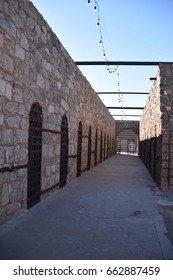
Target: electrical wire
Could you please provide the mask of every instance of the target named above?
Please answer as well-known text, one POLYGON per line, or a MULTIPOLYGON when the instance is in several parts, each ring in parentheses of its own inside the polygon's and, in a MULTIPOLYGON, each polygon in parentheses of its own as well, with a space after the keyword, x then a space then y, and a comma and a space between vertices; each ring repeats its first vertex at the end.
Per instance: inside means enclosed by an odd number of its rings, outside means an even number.
MULTIPOLYGON (((124 109, 124 96, 125 95, 121 94, 120 85, 120 76, 119 69, 118 65, 114 67, 110 67, 109 63, 108 65, 108 61, 107 57, 104 43, 102 30, 102 26, 100 14, 100 10, 99 3, 95 0, 94 0, 94 4, 93 11, 97 12, 97 24, 96 24, 99 29, 99 33, 100 37, 99 42, 102 46, 102 51, 105 61, 106 68, 108 72, 108 73, 113 74, 111 73, 116 73, 117 79, 117 85, 118 89, 117 89, 119 93, 118 96, 118 102, 121 103, 122 109, 122 119, 125 114, 124 109)), ((91 0, 87 0, 87 5, 89 5, 91 4, 91 0)))

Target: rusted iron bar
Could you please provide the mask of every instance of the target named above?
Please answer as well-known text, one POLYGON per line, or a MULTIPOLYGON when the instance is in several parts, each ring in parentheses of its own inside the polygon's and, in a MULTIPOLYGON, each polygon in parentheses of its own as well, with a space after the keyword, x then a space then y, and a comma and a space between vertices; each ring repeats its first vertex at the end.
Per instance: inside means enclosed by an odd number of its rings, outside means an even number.
POLYGON ((73 155, 69 155, 68 158, 76 158, 77 156, 77 154, 73 155))
POLYGON ((19 169, 21 169, 28 168, 28 164, 25 164, 21 165, 16 165, 18 166, 12 165, 1 168, 0 169, 0 173, 7 172, 14 172, 19 169))
POLYGON ((87 168, 85 168, 81 170, 81 174, 82 173, 87 171, 87 168))
POLYGON ((43 128, 41 128, 42 133, 43 132, 46 132, 58 134, 61 134, 61 132, 56 130, 49 129, 43 128))
POLYGON ((130 117, 141 117, 141 115, 122 115, 118 114, 120 115, 116 114, 115 115, 113 114, 112 116, 120 116, 121 117, 123 116, 127 117, 125 116, 130 117))
POLYGON ((40 194, 41 195, 50 191, 60 186, 60 182, 58 182, 58 183, 51 187, 50 187, 47 189, 41 191, 40 194))
POLYGON ((103 65, 107 66, 114 65, 132 66, 158 66, 160 64, 164 63, 169 64, 173 64, 173 62, 160 62, 156 61, 158 62, 148 61, 76 61, 75 63, 78 65, 86 65, 90 66, 103 65))
POLYGON ((151 81, 156 80, 158 79, 155 77, 150 77, 150 79, 151 81))
POLYGON ((146 92, 96 92, 96 94, 111 94, 120 95, 118 94, 123 95, 121 94, 126 95, 147 95, 150 93, 146 92))
POLYGON ((133 109, 142 110, 145 108, 143 107, 122 107, 124 108, 120 107, 114 107, 108 106, 107 109, 130 109, 135 110, 133 109))
POLYGON ((8 167, 2 167, 4 168, 0 168, 0 173, 7 172, 11 171, 10 170, 10 168, 8 167))

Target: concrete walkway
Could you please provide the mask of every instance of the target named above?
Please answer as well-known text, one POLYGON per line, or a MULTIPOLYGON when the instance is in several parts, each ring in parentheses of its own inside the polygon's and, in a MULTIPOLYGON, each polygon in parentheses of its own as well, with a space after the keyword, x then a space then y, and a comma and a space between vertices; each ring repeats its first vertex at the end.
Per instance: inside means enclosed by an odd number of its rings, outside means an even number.
POLYGON ((55 192, 47 198, 14 220, 7 223, 0 227, 0 259, 84 259, 138 259, 173 259, 172 246, 167 236, 162 216, 158 212, 157 202, 160 198, 160 192, 152 192, 154 183, 144 166, 139 158, 134 156, 116 155, 91 170, 80 177, 74 180, 62 189, 55 192))

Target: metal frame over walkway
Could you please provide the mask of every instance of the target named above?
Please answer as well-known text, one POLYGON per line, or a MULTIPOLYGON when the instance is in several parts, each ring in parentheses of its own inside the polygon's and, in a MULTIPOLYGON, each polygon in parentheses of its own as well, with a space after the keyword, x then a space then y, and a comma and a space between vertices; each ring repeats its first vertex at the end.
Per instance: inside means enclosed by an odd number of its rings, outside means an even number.
MULTIPOLYGON (((173 64, 173 62, 168 62, 154 61, 156 62, 150 61, 76 61, 75 63, 79 66, 158 66, 161 64, 165 64, 170 63, 168 64, 173 64)), ((128 94, 137 95, 146 95, 150 93, 142 92, 96 92, 96 94, 100 95, 100 94, 104 95, 113 94, 117 94, 130 95, 128 94)), ((142 110, 145 108, 143 107, 123 107, 123 109, 130 110, 142 110)), ((110 107, 112 106, 107 106, 107 109, 122 109, 122 106, 110 107)), ((125 116, 139 117, 142 115, 138 115, 134 114, 136 115, 127 115, 125 116)), ((122 114, 120 115, 114 114, 110 114, 113 116, 122 116, 122 114)), ((155 80, 157 78, 150 78, 151 80, 155 80)))

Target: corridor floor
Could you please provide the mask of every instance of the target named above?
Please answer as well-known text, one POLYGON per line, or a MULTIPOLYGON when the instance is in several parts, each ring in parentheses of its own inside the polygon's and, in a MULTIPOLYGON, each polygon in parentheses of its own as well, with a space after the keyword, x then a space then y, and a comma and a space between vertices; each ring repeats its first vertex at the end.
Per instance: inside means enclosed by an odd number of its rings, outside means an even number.
POLYGON ((154 183, 151 177, 138 156, 116 155, 91 170, 80 177, 75 179, 63 188, 55 192, 41 202, 13 220, 8 222, 0 227, 0 259, 38 259, 81 260, 122 259, 126 260, 133 259, 141 260, 156 259, 173 259, 171 242, 167 237, 165 228, 162 216, 158 212, 157 202, 161 195, 152 191, 154 183))

